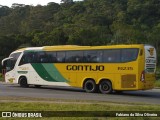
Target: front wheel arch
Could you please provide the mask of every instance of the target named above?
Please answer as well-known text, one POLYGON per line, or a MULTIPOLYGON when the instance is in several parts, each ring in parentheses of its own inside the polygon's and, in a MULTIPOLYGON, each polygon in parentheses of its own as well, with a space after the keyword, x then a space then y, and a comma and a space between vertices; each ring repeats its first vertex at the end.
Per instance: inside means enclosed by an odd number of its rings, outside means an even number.
POLYGON ((20 78, 19 76, 18 84, 22 87, 26 88, 29 87, 27 79, 25 76, 21 76, 20 78))

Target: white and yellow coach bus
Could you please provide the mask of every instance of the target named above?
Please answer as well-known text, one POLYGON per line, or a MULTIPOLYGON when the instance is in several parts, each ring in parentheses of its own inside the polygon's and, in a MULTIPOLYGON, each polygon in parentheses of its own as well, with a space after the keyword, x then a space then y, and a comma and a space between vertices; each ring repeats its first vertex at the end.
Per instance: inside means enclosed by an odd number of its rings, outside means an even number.
POLYGON ((120 45, 98 46, 78 46, 74 45, 54 46, 50 46, 27 48, 21 49, 16 51, 12 53, 9 57, 2 60, 2 66, 6 69, 5 80, 7 82, 20 84, 21 87, 27 87, 30 85, 35 85, 35 87, 39 87, 43 85, 71 86, 83 88, 87 92, 96 92, 97 90, 105 94, 110 93, 113 91, 139 90, 145 90, 154 88, 156 65, 156 51, 154 47, 150 45, 137 44, 135 45, 120 45))

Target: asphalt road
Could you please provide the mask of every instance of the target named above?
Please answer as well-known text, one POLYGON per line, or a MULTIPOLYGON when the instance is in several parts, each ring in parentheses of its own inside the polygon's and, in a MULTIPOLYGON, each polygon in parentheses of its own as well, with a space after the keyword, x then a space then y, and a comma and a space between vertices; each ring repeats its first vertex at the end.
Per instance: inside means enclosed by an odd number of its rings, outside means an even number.
POLYGON ((21 88, 19 85, 15 84, 9 84, 0 82, 0 97, 23 97, 42 98, 49 98, 73 100, 83 100, 100 101, 104 101, 126 103, 126 102, 131 103, 135 103, 156 104, 160 104, 160 89, 155 89, 144 91, 130 91, 124 92, 120 94, 113 93, 111 94, 91 93, 86 93, 84 90, 75 88, 67 87, 48 86, 44 86, 40 88, 36 88, 31 86, 30 88, 21 88))

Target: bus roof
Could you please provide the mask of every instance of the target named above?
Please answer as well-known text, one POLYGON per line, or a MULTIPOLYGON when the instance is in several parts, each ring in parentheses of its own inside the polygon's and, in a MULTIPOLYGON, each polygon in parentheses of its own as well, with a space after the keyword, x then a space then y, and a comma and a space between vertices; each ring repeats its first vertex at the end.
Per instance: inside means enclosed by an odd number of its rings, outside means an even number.
POLYGON ((32 47, 22 48, 12 52, 11 54, 15 53, 20 52, 31 50, 36 51, 36 50, 40 50, 41 52, 41 50, 48 51, 56 51, 71 50, 82 50, 97 49, 109 49, 124 48, 139 48, 144 46, 144 44, 135 44, 127 45, 123 44, 125 45, 113 45, 97 46, 87 46, 71 45, 62 45, 50 46, 36 47, 32 47))
POLYGON ((22 52, 26 50, 42 50, 43 47, 26 47, 28 48, 24 48, 18 49, 12 52, 11 54, 15 53, 22 52))
POLYGON ((53 46, 44 46, 43 49, 45 51, 56 51, 59 50, 57 51, 70 50, 83 50, 87 49, 85 50, 92 49, 107 49, 122 48, 136 48, 134 47, 138 48, 144 46, 143 44, 133 44, 131 45, 113 45, 99 46, 85 46, 71 45, 67 45, 53 46))

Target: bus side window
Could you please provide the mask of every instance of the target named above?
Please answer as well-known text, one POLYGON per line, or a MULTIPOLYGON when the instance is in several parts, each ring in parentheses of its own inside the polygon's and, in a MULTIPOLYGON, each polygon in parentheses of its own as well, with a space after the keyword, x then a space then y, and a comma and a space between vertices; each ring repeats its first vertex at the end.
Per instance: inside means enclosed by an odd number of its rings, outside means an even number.
POLYGON ((49 54, 48 57, 48 63, 56 63, 57 61, 57 60, 56 56, 53 56, 49 54))
POLYGON ((120 49, 107 49, 109 50, 104 50, 103 58, 103 62, 110 63, 119 63, 120 61, 120 49))
POLYGON ((40 63, 47 63, 48 61, 47 56, 43 55, 41 55, 39 59, 40 59, 40 63))
POLYGON ((134 48, 130 48, 126 49, 122 49, 121 56, 121 60, 122 62, 126 62, 135 61, 136 60, 138 55, 138 50, 140 49, 134 48))
POLYGON ((32 52, 28 52, 24 53, 20 61, 19 65, 21 65, 29 63, 33 63, 34 61, 34 53, 32 52))
POLYGON ((59 52, 57 52, 57 62, 62 62, 60 63, 65 62, 65 52, 61 51, 59 52))
POLYGON ((101 50, 87 50, 89 51, 84 51, 84 62, 86 62, 97 63, 102 62, 102 55, 103 55, 101 50))
POLYGON ((23 65, 23 64, 27 63, 26 60, 27 56, 26 58, 26 53, 24 53, 19 63, 19 65, 23 65))
POLYGON ((24 57, 23 55, 19 63, 19 66, 24 64, 24 57))
POLYGON ((67 51, 66 53, 66 57, 65 62, 68 63, 79 63, 83 62, 83 51, 67 51))
POLYGON ((39 51, 37 52, 36 53, 34 56, 35 59, 34 60, 33 58, 34 62, 39 63, 48 63, 48 54, 47 56, 46 52, 39 51))

